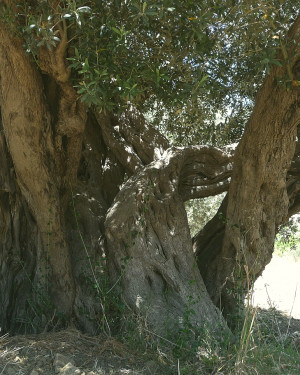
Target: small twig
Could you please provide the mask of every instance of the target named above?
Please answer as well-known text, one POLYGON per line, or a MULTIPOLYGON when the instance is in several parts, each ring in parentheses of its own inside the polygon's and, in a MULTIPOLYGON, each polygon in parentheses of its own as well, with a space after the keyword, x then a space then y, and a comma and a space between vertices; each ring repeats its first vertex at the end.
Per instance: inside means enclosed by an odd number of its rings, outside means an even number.
POLYGON ((0 375, 5 373, 4 372, 4 371, 6 367, 10 362, 7 362, 1 372, 0 375))
POLYGON ((52 316, 48 322, 47 322, 43 331, 43 333, 46 333, 48 328, 50 324, 51 323, 52 323, 56 315, 56 309, 54 309, 54 312, 52 316))
POLYGON ((115 287, 119 282, 121 279, 123 275, 122 272, 116 281, 112 286, 106 293, 108 295, 115 287))
POLYGON ((184 348, 177 344, 154 332, 145 328, 144 327, 144 331, 145 331, 165 341, 176 347, 177 347, 187 352, 190 352, 190 350, 184 348))
POLYGON ((296 298, 297 293, 297 289, 298 285, 297 283, 295 290, 294 297, 292 305, 289 316, 287 329, 286 334, 287 335, 289 330, 292 317, 292 313, 294 306, 296 298))
MULTIPOLYGON (((269 294, 267 287, 267 284, 265 284, 265 287, 268 299, 268 303, 270 307, 271 308, 275 309, 275 307, 272 303, 272 301, 269 294)), ((277 319, 276 315, 274 313, 274 316, 278 332, 280 337, 282 336, 282 333, 281 333, 279 325, 277 319)))

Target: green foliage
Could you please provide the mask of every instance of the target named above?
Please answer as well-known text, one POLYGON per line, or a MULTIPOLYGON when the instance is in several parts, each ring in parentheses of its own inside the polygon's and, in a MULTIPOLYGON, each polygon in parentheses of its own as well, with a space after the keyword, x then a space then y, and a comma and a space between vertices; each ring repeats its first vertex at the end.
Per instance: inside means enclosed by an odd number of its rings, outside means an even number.
MULTIPOLYGON (((248 349, 240 363, 235 362, 235 374, 296 374, 300 366, 300 355, 299 348, 297 344, 297 336, 291 332, 289 318, 279 312, 270 310, 260 310, 254 309, 251 314, 255 315, 252 328, 249 337, 250 344, 248 349)), ((241 348, 237 346, 238 353, 241 348)))
POLYGON ((219 195, 205 198, 201 199, 196 199, 185 202, 185 208, 186 208, 189 225, 191 233, 191 236, 195 236, 204 226, 216 213, 223 199, 225 194, 221 194, 219 195))
POLYGON ((276 56, 283 49, 286 31, 299 10, 298 1, 264 0, 260 2, 231 0, 211 0, 205 3, 188 0, 175 1, 132 0, 95 1, 70 0, 66 1, 18 1, 14 9, 2 6, 0 16, 24 42, 27 52, 32 53, 38 61, 39 48, 55 49, 66 32, 69 42, 68 57, 72 71, 73 83, 86 106, 95 106, 104 111, 119 111, 132 103, 142 111, 151 112, 153 122, 177 144, 206 143, 221 144, 238 140, 243 132, 244 124, 251 110, 254 96, 264 76, 273 65, 285 65, 289 62, 276 56))
POLYGON ((295 215, 297 216, 292 217, 286 225, 282 226, 276 238, 275 245, 275 252, 279 255, 290 255, 299 258, 300 256, 300 219, 299 215, 295 215))
POLYGON ((299 324, 291 329, 289 318, 279 312, 271 310, 262 310, 254 308, 249 305, 245 318, 242 332, 236 332, 235 344, 225 338, 217 340, 210 331, 203 330, 197 333, 193 331, 186 325, 180 333, 166 338, 157 335, 147 329, 138 330, 136 325, 128 322, 127 329, 123 337, 127 345, 133 348, 135 352, 141 354, 143 358, 147 357, 161 366, 160 373, 169 374, 197 374, 201 375, 216 374, 241 375, 268 374, 297 374, 300 366, 299 337, 296 330, 299 324))

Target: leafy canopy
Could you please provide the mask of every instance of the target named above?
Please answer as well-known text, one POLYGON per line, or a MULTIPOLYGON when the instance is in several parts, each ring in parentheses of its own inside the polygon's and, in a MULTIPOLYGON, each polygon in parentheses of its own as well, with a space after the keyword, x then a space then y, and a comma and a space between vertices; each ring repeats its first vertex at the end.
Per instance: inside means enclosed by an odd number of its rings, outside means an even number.
POLYGON ((62 32, 67 32, 69 41, 68 58, 72 73, 72 81, 86 106, 95 106, 104 111, 120 111, 132 103, 145 113, 151 114, 150 119, 155 123, 177 144, 206 143, 221 144, 238 140, 242 133, 244 124, 252 108, 254 96, 264 77, 273 65, 283 65, 289 62, 277 59, 278 51, 284 47, 284 36, 299 8, 299 1, 267 0, 252 1, 224 0, 209 0, 205 2, 190 0, 171 1, 139 0, 87 1, 80 0, 58 1, 12 1, 10 6, 2 6, 1 17, 24 42, 25 49, 38 61, 39 48, 54 49, 60 41, 62 32))

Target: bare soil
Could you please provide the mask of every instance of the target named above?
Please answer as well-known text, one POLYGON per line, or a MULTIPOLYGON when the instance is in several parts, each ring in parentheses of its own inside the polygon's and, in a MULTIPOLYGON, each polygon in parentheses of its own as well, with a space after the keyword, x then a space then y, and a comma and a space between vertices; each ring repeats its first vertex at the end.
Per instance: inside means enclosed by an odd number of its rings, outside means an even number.
POLYGON ((270 308, 274 308, 296 319, 300 319, 300 261, 292 257, 282 257, 274 255, 271 262, 266 267, 261 277, 257 279, 254 288, 253 301, 253 305, 266 309, 270 308))

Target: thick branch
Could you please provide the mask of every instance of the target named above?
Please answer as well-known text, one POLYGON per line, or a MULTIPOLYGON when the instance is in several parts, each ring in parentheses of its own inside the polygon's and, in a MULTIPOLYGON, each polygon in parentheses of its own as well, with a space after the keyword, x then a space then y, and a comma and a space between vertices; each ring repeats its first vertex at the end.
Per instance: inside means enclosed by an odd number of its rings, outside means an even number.
MULTIPOLYGON (((39 62, 41 70, 53 79, 58 88, 56 95, 58 110, 55 126, 55 134, 56 162, 59 173, 65 176, 60 182, 65 192, 69 191, 68 185, 75 182, 79 163, 82 144, 82 139, 87 117, 85 108, 79 100, 78 94, 69 81, 71 72, 66 59, 68 43, 67 28, 65 22, 63 21, 56 26, 60 36, 60 42, 51 50, 45 47, 40 47, 39 54, 39 62)), ((66 194, 64 201, 68 200, 68 194, 66 194)))
POLYGON ((169 162, 172 158, 181 159, 180 173, 179 177, 178 188, 180 194, 183 200, 185 200, 218 194, 228 190, 232 167, 232 157, 226 153, 216 148, 207 146, 197 146, 184 148, 171 148, 165 153, 169 145, 166 139, 157 131, 145 121, 144 117, 132 108, 113 120, 108 116, 100 114, 96 114, 98 122, 101 127, 105 142, 129 173, 133 174, 144 166, 150 163, 155 159, 169 162))
POLYGON ((208 283, 208 279, 212 272, 211 266, 219 256, 221 252, 224 235, 225 233, 226 215, 228 200, 227 194, 214 217, 201 229, 193 239, 193 246, 197 261, 198 266, 201 274, 206 285, 208 283))
POLYGON ((194 147, 189 149, 189 152, 185 151, 186 155, 185 162, 180 175, 179 190, 183 200, 185 201, 190 199, 206 197, 218 194, 228 190, 232 169, 232 157, 218 149, 211 146, 201 146, 199 147, 194 147))
POLYGON ((49 260, 52 267, 53 277, 52 291, 57 295, 57 306, 69 314, 73 296, 69 254, 67 250, 61 223, 61 216, 62 210, 60 198, 60 187, 57 183, 57 173, 55 161, 56 154, 52 141, 52 133, 49 113, 46 106, 43 94, 43 84, 39 74, 29 57, 25 55, 21 42, 11 38, 4 25, 0 22, 0 103, 3 123, 3 127, 8 149, 11 155, 20 188, 37 222, 45 249, 49 238, 49 221, 51 220, 51 230, 53 234, 49 251, 49 260))
MULTIPOLYGON (((208 297, 204 284, 198 269, 194 263, 194 257, 188 224, 183 202, 179 192, 179 182, 186 165, 190 165, 194 159, 203 164, 203 170, 211 161, 211 156, 206 147, 199 147, 177 148, 173 147, 168 149, 160 158, 143 168, 127 181, 117 196, 107 215, 105 224, 108 250, 108 264, 111 277, 114 282, 120 281, 122 296, 128 306, 144 318, 157 332, 165 334, 167 328, 173 332, 179 330, 184 313, 191 303, 193 312, 189 319, 189 324, 215 329, 215 321, 220 316, 208 297)), ((217 329, 224 334, 228 330, 221 317, 217 329)))
POLYGON ((127 171, 131 175, 144 166, 152 162, 157 157, 159 158, 162 153, 169 147, 168 141, 158 131, 145 121, 145 117, 132 107, 119 116, 110 116, 99 113, 95 113, 95 115, 101 128, 104 140, 107 145, 115 155, 119 162, 127 171))
POLYGON ((50 182, 49 173, 45 164, 45 159, 41 153, 41 149, 47 149, 54 157, 54 151, 51 141, 46 135, 50 128, 50 120, 43 97, 41 95, 43 88, 40 77, 31 62, 29 57, 25 55, 20 42, 11 39, 4 27, 0 22, 0 39, 1 93, 1 108, 3 120, 3 125, 7 143, 14 162, 16 172, 21 186, 31 208, 38 207, 46 196, 42 191, 42 185, 47 186, 50 182), (28 185, 35 189, 31 192, 29 191, 28 185), (39 204, 33 202, 34 199, 40 200, 39 204))
MULTIPOLYGON (((225 233, 225 228, 227 220, 226 215, 228 200, 228 196, 226 196, 216 214, 197 234, 193 239, 193 245, 200 271, 205 283, 208 283, 207 279, 209 278, 210 274, 216 272, 216 270, 211 268, 216 259, 220 256, 223 240, 225 233)), ((300 126, 298 126, 298 139, 294 156, 290 169, 288 171, 288 177, 286 183, 286 187, 289 200, 288 216, 287 216, 285 221, 287 221, 289 217, 300 212, 300 165, 299 161, 300 155, 300 126)))
POLYGON ((155 153, 157 157, 170 147, 169 143, 165 137, 161 135, 158 131, 145 120, 144 116, 133 107, 130 108, 119 117, 115 117, 115 122, 118 127, 119 125, 119 131, 123 138, 132 146, 136 153, 145 166, 150 163, 155 159, 155 153))
MULTIPOLYGON (((209 293, 216 304, 222 303, 225 313, 229 315, 236 312, 237 298, 249 278, 255 280, 261 273, 265 266, 270 260, 272 255, 275 236, 279 225, 286 221, 290 204, 287 189, 287 178, 289 169, 295 153, 297 126, 300 121, 299 88, 295 87, 288 91, 284 86, 278 84, 278 78, 285 78, 285 67, 276 67, 266 78, 258 94, 253 112, 247 124, 242 138, 235 152, 233 173, 228 195, 226 227, 219 256, 209 261, 206 283, 209 293)), ((296 24, 289 36, 297 41, 299 37, 299 16, 296 24)), ((296 57, 293 61, 292 72, 299 61, 299 50, 296 57)))
POLYGON ((103 138, 105 143, 129 175, 133 175, 135 172, 143 167, 143 164, 141 160, 136 154, 133 149, 131 145, 129 144, 120 136, 118 127, 114 127, 112 123, 111 117, 98 112, 96 112, 95 116, 99 125, 101 129, 103 138))
POLYGON ((40 47, 39 52, 39 61, 41 70, 45 72, 51 76, 59 83, 67 83, 70 77, 71 71, 67 64, 66 58, 66 54, 68 43, 67 31, 65 23, 61 22, 63 23, 59 23, 57 27, 59 32, 60 37, 60 41, 57 46, 50 50, 45 47, 40 47))

